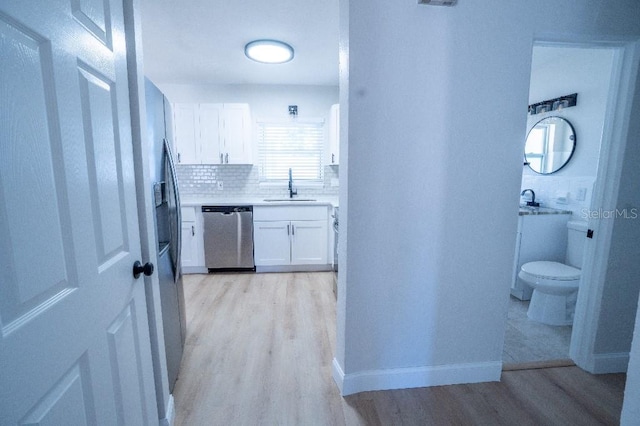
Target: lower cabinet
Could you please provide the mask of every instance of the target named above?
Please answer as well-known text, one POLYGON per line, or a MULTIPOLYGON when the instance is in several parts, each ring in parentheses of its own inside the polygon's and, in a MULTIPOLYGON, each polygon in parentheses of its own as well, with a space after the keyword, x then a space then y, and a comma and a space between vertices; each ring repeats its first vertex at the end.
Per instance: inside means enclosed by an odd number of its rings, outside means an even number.
POLYGON ((254 208, 254 253, 256 266, 281 266, 328 265, 328 209, 324 206, 301 206, 299 207, 274 207, 254 208))
POLYGON ((181 207, 182 221, 182 234, 181 257, 182 273, 201 273, 207 271, 204 262, 203 235, 201 214, 198 208, 194 207, 181 207))
POLYGON ((256 266, 291 265, 291 252, 290 221, 254 221, 254 255, 256 266))

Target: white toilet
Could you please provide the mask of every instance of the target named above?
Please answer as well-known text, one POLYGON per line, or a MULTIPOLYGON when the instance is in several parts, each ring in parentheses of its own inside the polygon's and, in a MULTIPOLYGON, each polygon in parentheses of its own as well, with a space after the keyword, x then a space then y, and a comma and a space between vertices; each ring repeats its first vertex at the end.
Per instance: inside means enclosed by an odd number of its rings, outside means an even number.
POLYGON ((567 225, 568 231, 568 238, 566 256, 566 264, 549 261, 537 261, 525 263, 517 276, 534 289, 531 299, 527 315, 532 320, 550 325, 572 325, 581 273, 584 242, 587 229, 587 223, 582 221, 568 221, 567 225))

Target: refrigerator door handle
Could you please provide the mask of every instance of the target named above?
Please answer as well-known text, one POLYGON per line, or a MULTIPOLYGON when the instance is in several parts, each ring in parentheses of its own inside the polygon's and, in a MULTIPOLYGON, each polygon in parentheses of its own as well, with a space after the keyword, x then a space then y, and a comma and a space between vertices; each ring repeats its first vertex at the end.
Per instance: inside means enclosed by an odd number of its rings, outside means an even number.
POLYGON ((175 201, 176 205, 174 206, 176 211, 175 218, 176 223, 174 225, 176 232, 176 241, 171 243, 175 243, 176 256, 174 268, 175 272, 174 280, 177 282, 181 274, 181 261, 182 239, 182 226, 181 211, 179 194, 177 177, 171 148, 167 139, 164 139, 164 147, 167 163, 167 167, 166 171, 169 175, 172 185, 170 185, 173 191, 173 198, 175 201))

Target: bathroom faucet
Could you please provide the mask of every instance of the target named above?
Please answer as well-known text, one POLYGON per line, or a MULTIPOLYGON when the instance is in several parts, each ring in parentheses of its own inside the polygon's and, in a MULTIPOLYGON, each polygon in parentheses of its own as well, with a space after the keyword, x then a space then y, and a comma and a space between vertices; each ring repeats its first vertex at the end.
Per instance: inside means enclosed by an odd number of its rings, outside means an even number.
POLYGON ((540 203, 536 202, 535 199, 535 192, 531 189, 526 189, 521 192, 521 196, 524 196, 526 192, 531 192, 531 201, 527 201, 526 204, 528 206, 535 207, 539 207, 540 205, 540 203))
POLYGON ((293 198, 293 195, 297 195, 297 190, 294 190, 293 187, 292 170, 290 167, 288 172, 289 174, 288 186, 289 194, 290 199, 291 198, 293 198))

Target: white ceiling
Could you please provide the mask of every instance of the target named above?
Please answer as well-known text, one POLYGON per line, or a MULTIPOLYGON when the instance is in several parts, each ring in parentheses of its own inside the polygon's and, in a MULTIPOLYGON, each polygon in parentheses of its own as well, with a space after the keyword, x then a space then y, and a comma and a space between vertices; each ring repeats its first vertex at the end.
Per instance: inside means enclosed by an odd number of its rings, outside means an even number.
POLYGON ((145 74, 157 84, 257 84, 338 85, 338 0, 313 1, 309 0, 196 0, 183 1, 168 0, 141 0, 143 50, 145 74), (295 57, 290 63, 276 65, 259 64, 244 57, 244 45, 250 41, 264 38, 282 40, 295 48, 295 57))

